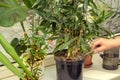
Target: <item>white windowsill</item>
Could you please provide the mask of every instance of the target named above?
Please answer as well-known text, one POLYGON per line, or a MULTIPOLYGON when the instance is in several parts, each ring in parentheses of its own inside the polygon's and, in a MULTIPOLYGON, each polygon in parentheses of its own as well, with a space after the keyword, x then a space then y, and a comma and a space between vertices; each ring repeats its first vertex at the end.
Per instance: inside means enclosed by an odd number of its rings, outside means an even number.
MULTIPOLYGON (((95 54, 93 57, 93 64, 91 68, 83 68, 83 80, 120 80, 120 65, 119 68, 116 70, 106 70, 102 68, 102 60, 100 56, 98 55, 100 54, 95 54)), ((46 59, 48 63, 44 64, 46 65, 43 79, 41 80, 57 80, 56 77, 56 68, 54 60, 54 57, 50 55, 50 56, 46 58, 46 59)), ((19 78, 14 75, 14 74, 4 67, 1 67, 0 70, 0 80, 19 80, 19 78)))

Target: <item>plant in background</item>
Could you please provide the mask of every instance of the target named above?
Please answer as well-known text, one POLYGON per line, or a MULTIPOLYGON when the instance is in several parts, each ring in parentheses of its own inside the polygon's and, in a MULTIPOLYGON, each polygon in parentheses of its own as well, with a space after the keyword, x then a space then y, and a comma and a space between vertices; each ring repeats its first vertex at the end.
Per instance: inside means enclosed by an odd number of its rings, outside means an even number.
MULTIPOLYGON (((3 26, 11 26, 16 22, 23 21, 27 14, 27 12, 25 6, 21 6, 19 5, 17 0, 3 0, 1 1, 0 2, 0 25, 3 26)), ((21 60, 14 49, 7 41, 2 35, 0 32, 0 43, 8 54, 15 60, 24 71, 32 80, 35 80, 31 73, 26 67, 21 60)), ((6 67, 19 77, 24 80, 25 80, 25 79, 22 73, 12 64, 11 63, 7 57, 1 52, 0 53, 1 56, 0 60, 6 67)))
MULTIPOLYGON (((32 73, 32 74, 36 80, 39 80, 43 75, 43 69, 44 65, 43 61, 45 58, 47 54, 46 49, 47 51, 46 36, 47 36, 46 33, 44 33, 41 31, 39 26, 33 23, 31 23, 31 27, 30 30, 31 32, 27 34, 25 31, 24 37, 25 36, 24 38, 19 40, 15 38, 11 43, 12 47, 13 45, 14 47, 19 54, 21 59, 23 60, 23 62, 29 69, 32 73)), ((29 79, 29 77, 27 76, 25 77, 29 79)), ((34 20, 34 17, 33 18, 34 20)))
POLYGON ((109 21, 107 21, 105 25, 107 29, 113 32, 114 34, 119 33, 120 29, 119 24, 120 26, 119 22, 120 18, 120 1, 118 0, 112 0, 108 2, 109 1, 105 0, 106 1, 102 3, 108 3, 108 6, 112 7, 112 12, 113 10, 115 14, 113 15, 109 21))
POLYGON ((14 24, 20 21, 21 27, 23 30, 24 37, 21 39, 20 40, 16 38, 11 42, 11 45, 8 43, 3 40, 5 40, 4 37, 3 38, 1 34, 0 37, 0 45, 1 43, 4 48, 6 50, 7 50, 11 57, 19 64, 20 71, 23 71, 21 72, 20 72, 17 69, 16 72, 13 70, 11 69, 14 68, 10 63, 9 61, 9 65, 4 61, 5 59, 8 60, 5 57, 1 59, 1 62, 4 64, 21 79, 24 80, 38 80, 42 78, 43 72, 42 71, 44 66, 43 61, 45 59, 47 46, 46 41, 47 32, 46 34, 43 29, 41 29, 39 25, 36 23, 39 23, 39 18, 38 16, 38 21, 34 21, 37 19, 35 19, 36 15, 33 11, 33 9, 36 9, 36 6, 40 4, 37 3, 37 0, 30 1, 22 0, 24 1, 20 4, 18 0, 2 0, 0 4, 0 21, 1 19, 0 25, 6 27, 12 26, 14 24), (29 34, 25 29, 24 23, 23 22, 27 16, 32 16, 31 27, 29 28, 30 32, 29 34), (5 47, 9 46, 12 47, 10 48, 14 51, 8 51, 10 49, 5 47), (32 14, 28 15, 27 11, 31 11, 31 13, 32 14), (12 49, 14 46, 15 50, 13 49, 12 49), (16 54, 19 53, 19 56, 16 54), (17 72, 19 72, 19 73, 18 75, 17 72), (7 44, 4 44, 5 42, 7 44), (4 46, 5 45, 7 46, 4 47, 4 46), (13 55, 10 54, 15 54, 13 55))

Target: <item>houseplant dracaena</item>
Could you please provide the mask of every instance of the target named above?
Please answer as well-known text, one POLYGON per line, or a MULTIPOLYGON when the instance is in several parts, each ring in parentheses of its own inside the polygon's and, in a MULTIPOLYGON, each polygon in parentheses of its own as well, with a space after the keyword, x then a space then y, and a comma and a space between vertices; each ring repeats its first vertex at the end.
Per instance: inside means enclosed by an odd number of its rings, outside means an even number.
POLYGON ((20 22, 21 26, 22 30, 23 28, 24 37, 21 39, 20 40, 16 38, 11 42, 11 45, 8 43, 2 35, 0 35, 0 43, 8 53, 10 53, 10 56, 19 64, 19 68, 20 72, 18 71, 15 72, 15 70, 11 68, 15 68, 12 65, 12 64, 7 65, 4 60, 5 58, 4 58, 0 61, 7 66, 7 67, 19 77, 20 77, 20 80, 41 80, 43 73, 42 71, 44 67, 43 62, 44 58, 45 60, 47 46, 46 42, 46 38, 47 34, 42 30, 38 24, 39 24, 39 20, 40 16, 37 17, 37 22, 35 19, 36 15, 37 14, 32 11, 38 7, 36 6, 40 6, 40 2, 36 0, 30 1, 22 0, 24 1, 20 4, 18 0, 2 0, 0 4, 0 21, 1 19, 0 25, 4 27, 9 27, 16 23, 16 22, 20 22), (32 16, 31 27, 29 28, 30 32, 29 34, 25 29, 24 22, 23 24, 24 19, 28 16, 27 11, 31 10, 31 14, 28 15, 30 16, 32 16), (10 47, 11 51, 9 51, 9 48, 7 50, 7 45, 10 47), (19 53, 20 57, 18 57, 17 53, 19 53), (11 55, 13 52, 14 54, 15 55, 11 55), (15 73, 19 72, 19 74, 17 74, 15 73), (6 46, 4 47, 4 43, 6 46), (15 50, 13 48, 14 46, 15 50), (8 66, 11 65, 11 67, 8 66))
POLYGON ((54 50, 55 56, 56 65, 57 69, 57 80, 82 80, 82 65, 84 61, 86 54, 89 54, 91 50, 90 45, 90 41, 95 38, 101 36, 101 35, 103 32, 107 32, 107 30, 103 29, 105 28, 99 25, 112 15, 112 12, 109 12, 104 10, 100 10, 98 6, 93 0, 52 0, 51 3, 52 5, 45 11, 50 11, 51 9, 51 14, 47 19, 42 21, 41 23, 45 28, 46 29, 50 30, 52 27, 53 34, 51 37, 51 39, 55 39, 56 41, 56 46, 54 50), (44 26, 45 21, 47 23, 51 23, 52 21, 52 24, 47 24, 50 26, 48 27, 44 26))

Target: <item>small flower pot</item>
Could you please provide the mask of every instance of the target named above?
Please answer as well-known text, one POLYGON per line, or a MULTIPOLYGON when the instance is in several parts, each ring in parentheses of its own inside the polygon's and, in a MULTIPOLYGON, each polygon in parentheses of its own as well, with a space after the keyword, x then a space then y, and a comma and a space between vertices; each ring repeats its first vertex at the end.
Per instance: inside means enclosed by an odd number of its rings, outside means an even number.
POLYGON ((93 63, 92 62, 92 56, 90 55, 86 55, 84 62, 84 68, 90 68, 91 67, 93 63))

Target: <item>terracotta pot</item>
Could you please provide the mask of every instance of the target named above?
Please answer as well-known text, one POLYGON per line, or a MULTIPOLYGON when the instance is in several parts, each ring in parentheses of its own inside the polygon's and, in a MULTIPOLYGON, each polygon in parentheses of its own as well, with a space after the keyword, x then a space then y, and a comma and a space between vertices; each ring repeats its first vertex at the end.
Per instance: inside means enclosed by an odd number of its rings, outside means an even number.
POLYGON ((86 57, 84 61, 84 68, 88 68, 92 66, 93 62, 92 64, 92 56, 90 55, 86 55, 86 57))

